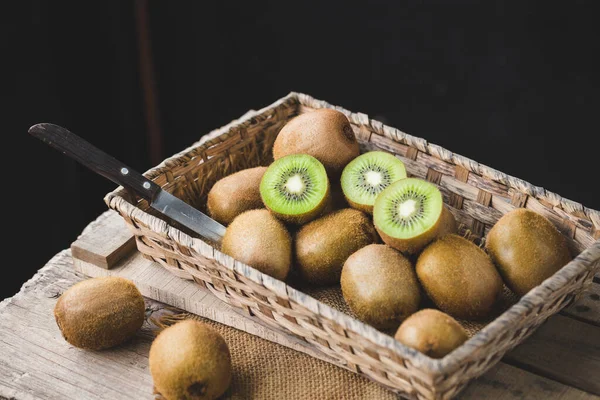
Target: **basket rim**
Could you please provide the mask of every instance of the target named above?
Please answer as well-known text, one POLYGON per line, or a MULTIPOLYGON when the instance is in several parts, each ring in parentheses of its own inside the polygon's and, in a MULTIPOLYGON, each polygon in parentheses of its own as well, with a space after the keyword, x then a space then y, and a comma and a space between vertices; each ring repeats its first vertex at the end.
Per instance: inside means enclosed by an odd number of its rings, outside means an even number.
MULTIPOLYGON (((226 255, 201 239, 192 237, 154 216, 140 209, 125 199, 125 188, 119 187, 105 196, 105 201, 109 207, 123 213, 133 219, 143 221, 160 235, 171 239, 205 257, 212 258, 224 266, 288 299, 306 307, 320 317, 332 320, 346 328, 358 333, 372 342, 396 353, 415 366, 437 374, 447 373, 455 369, 479 348, 506 331, 512 322, 526 314, 530 309, 539 305, 554 291, 560 289, 567 280, 591 268, 600 258, 600 238, 552 276, 533 289, 453 352, 440 359, 434 359, 402 344, 390 336, 342 312, 337 310, 290 286, 226 255)), ((342 112, 355 124, 368 126, 376 133, 410 146, 499 183, 555 205, 559 205, 569 213, 580 212, 588 216, 596 228, 600 230, 600 212, 519 179, 503 173, 430 143, 423 139, 415 137, 371 119, 365 114, 352 112, 302 93, 293 92, 258 111, 251 110, 239 118, 211 132, 189 147, 175 154, 144 173, 147 178, 152 179, 179 164, 193 160, 199 157, 206 161, 205 150, 227 138, 235 130, 255 119, 266 119, 283 104, 290 102, 315 108, 332 108, 342 112)))

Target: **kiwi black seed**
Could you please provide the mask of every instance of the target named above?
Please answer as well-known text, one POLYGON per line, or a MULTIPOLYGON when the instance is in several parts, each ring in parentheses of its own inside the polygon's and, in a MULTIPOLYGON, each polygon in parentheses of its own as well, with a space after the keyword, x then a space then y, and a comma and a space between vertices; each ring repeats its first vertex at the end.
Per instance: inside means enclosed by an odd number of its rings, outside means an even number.
POLYGON ((304 280, 314 285, 330 285, 339 283, 343 265, 347 258, 362 247, 377 242, 378 237, 372 223, 366 214, 355 209, 348 208, 335 211, 305 225, 296 233, 295 248, 296 261, 299 273, 304 280))
POLYGON ((416 272, 422 286, 431 299, 439 309, 457 318, 464 319, 478 319, 489 316, 503 289, 503 283, 489 256, 475 244, 464 238, 454 234, 449 234, 440 238, 425 248, 418 258, 416 265, 416 272))
POLYGON ((530 210, 524 209, 517 209, 503 216, 491 229, 486 240, 486 247, 508 287, 516 293, 521 296, 540 284, 569 262, 572 258, 565 238, 547 218, 530 210))
POLYGON ((344 264, 341 276, 341 286, 343 295, 346 302, 359 319, 377 328, 382 330, 395 328, 406 318, 418 310, 420 299, 420 288, 413 266, 409 260, 398 251, 386 245, 380 244, 372 244, 358 250, 349 257, 344 264))
POLYGON ((316 158, 305 154, 293 154, 274 161, 268 168, 261 181, 260 192, 264 205, 278 218, 288 223, 303 224, 316 218, 324 212, 329 200, 329 181, 324 167, 316 158))
POLYGON ((398 180, 406 178, 406 171, 403 162, 389 153, 378 151, 373 151, 361 155, 350 162, 344 169, 341 178, 341 183, 344 194, 348 202, 352 207, 368 213, 372 214, 376 197, 386 188, 391 184, 398 180))
POLYGON ((217 221, 224 225, 230 224, 235 217, 245 211, 264 207, 260 194, 260 183, 267 167, 257 167, 239 171, 231 175, 225 177, 216 182, 208 193, 207 206, 210 216, 217 221))
POLYGON ((185 320, 169 327, 162 331, 152 343, 149 354, 149 366, 156 391, 167 400, 194 399, 211 400, 219 398, 229 387, 232 377, 232 365, 230 353, 227 344, 221 335, 214 329, 206 324, 192 320, 185 320))
POLYGON ((441 358, 448 354, 458 347, 468 339, 465 329, 452 317, 440 311, 433 309, 424 309, 412 315, 403 322, 398 329, 395 335, 395 339, 407 346, 413 348, 430 357, 435 358, 441 358))
POLYGON ((236 217, 228 227, 222 241, 221 251, 246 264, 266 274, 284 281, 290 270, 292 259, 292 239, 284 224, 265 209, 247 211, 236 217))
POLYGON ((375 226, 384 242, 394 248, 408 254, 416 254, 437 237, 443 209, 443 201, 441 193, 437 187, 429 182, 415 178, 406 178, 394 182, 380 193, 376 198, 373 210, 373 217, 375 226))
POLYGON ((99 277, 85 280, 76 284, 63 293, 58 300, 54 310, 55 319, 65 340, 76 347, 93 350, 100 350, 116 346, 131 338, 142 325, 145 318, 145 307, 143 298, 136 286, 129 280, 118 277, 99 277))
POLYGON ((273 154, 275 160, 293 154, 308 154, 318 159, 325 167, 331 179, 338 179, 345 165, 359 155, 359 146, 347 117, 339 111, 331 109, 320 109, 308 113, 302 114, 289 121, 280 131, 274 143, 273 154))

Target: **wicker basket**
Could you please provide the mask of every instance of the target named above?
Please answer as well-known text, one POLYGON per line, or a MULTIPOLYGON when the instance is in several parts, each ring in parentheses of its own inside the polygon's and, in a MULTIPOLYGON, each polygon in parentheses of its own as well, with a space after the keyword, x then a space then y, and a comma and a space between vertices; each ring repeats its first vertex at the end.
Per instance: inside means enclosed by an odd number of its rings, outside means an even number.
POLYGON ((312 297, 231 258, 209 244, 190 235, 152 214, 146 201, 131 197, 124 189, 119 188, 105 197, 106 203, 123 216, 135 235, 138 248, 146 257, 158 262, 177 276, 195 281, 223 300, 272 327, 299 336, 333 359, 336 364, 350 369, 386 386, 407 397, 419 399, 446 399, 455 395, 472 379, 482 374, 502 358, 506 352, 523 341, 546 319, 573 301, 578 293, 590 284, 600 263, 600 213, 516 178, 510 176, 368 118, 365 114, 353 113, 303 94, 292 93, 261 110, 249 112, 240 119, 212 133, 209 138, 168 159, 144 174, 165 189, 200 209, 205 209, 207 193, 217 180, 241 169, 268 164, 272 160, 271 147, 281 127, 293 116, 319 108, 336 108, 348 117, 363 150, 380 149, 393 153, 405 163, 409 175, 425 179, 437 185, 443 193, 444 199, 456 218, 481 238, 502 215, 518 207, 529 208, 549 218, 568 238, 572 249, 580 254, 570 263, 484 327, 460 348, 442 359, 435 360, 402 345, 391 337, 312 297))

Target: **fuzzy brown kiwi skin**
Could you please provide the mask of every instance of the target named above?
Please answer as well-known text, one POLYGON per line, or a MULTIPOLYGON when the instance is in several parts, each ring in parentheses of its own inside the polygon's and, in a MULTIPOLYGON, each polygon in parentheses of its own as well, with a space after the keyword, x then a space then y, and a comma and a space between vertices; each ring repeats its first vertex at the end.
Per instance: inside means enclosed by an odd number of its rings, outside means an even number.
POLYGON ((264 206, 260 194, 260 182, 268 167, 257 167, 239 171, 231 175, 225 177, 216 182, 208 193, 207 206, 210 216, 217 221, 224 225, 230 224, 236 216, 247 210, 263 208, 264 206))
POLYGON ((493 226, 486 239, 486 248, 508 287, 518 295, 522 296, 551 276, 570 261, 572 257, 565 238, 548 219, 530 210, 524 209, 517 209, 505 215, 493 226))
POLYGON ((156 391, 168 400, 193 399, 213 400, 219 398, 229 387, 232 377, 231 357, 227 344, 221 335, 210 326, 194 320, 185 320, 169 327, 162 331, 152 343, 149 354, 149 366, 156 391))
POLYGON ((424 309, 412 315, 403 322, 398 329, 395 335, 395 339, 407 346, 413 348, 430 357, 435 358, 442 358, 457 348, 468 339, 468 335, 462 326, 453 318, 449 315, 438 310, 432 309, 424 309))
POLYGON ((327 213, 328 212, 328 208, 331 204, 330 195, 330 187, 328 182, 326 194, 318 205, 310 211, 306 213, 297 215, 282 214, 276 212, 271 209, 265 204, 265 207, 276 217, 282 221, 290 224, 301 225, 305 224, 327 213))
POLYGON ((295 248, 296 263, 299 274, 304 280, 314 285, 329 285, 339 283, 343 265, 349 256, 364 246, 378 242, 377 234, 370 219, 363 213, 355 209, 347 208, 334 212, 305 225, 296 233, 295 248))
POLYGON ((264 209, 247 211, 237 216, 227 228, 221 246, 222 252, 258 270, 279 280, 285 280, 290 270, 292 259, 292 239, 284 224, 276 218, 268 211, 264 209))
POLYGON ((341 276, 341 286, 343 295, 346 302, 359 319, 379 329, 383 330, 395 328, 406 318, 417 311, 420 303, 420 288, 413 266, 410 261, 399 252, 386 245, 380 244, 371 244, 353 253, 344 264, 341 276))
POLYGON ((145 319, 145 306, 143 298, 139 291, 131 281, 118 277, 103 277, 88 279, 76 284, 62 294, 55 305, 54 313, 57 324, 64 338, 71 344, 80 348, 92 350, 100 350, 116 346, 131 338, 142 325, 145 319))
POLYGON ((420 254, 416 264, 416 271, 420 282, 425 291, 439 309, 457 318, 464 319, 480 319, 490 314, 503 289, 503 283, 499 274, 488 255, 481 249, 473 243, 455 234, 448 234, 435 241, 420 254))
POLYGON ((452 234, 452 233, 456 234, 458 231, 458 225, 454 216, 448 209, 445 205, 444 205, 441 217, 440 218, 440 223, 438 227, 438 232, 436 238, 442 237, 447 234, 452 234))
POLYGON ((359 146, 347 117, 341 112, 330 109, 321 109, 308 113, 302 114, 289 121, 280 131, 274 143, 273 154, 275 160, 291 154, 308 154, 319 160, 325 166, 330 180, 339 177, 344 167, 353 159, 359 155, 359 146))

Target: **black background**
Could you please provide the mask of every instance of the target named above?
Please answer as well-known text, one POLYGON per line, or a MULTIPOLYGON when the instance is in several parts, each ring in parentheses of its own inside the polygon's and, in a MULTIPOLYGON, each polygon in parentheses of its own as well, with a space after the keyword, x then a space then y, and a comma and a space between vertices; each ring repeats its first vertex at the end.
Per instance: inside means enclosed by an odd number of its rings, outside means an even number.
MULTIPOLYGON (((252 109, 263 107, 293 90, 303 92, 354 111, 360 111, 416 136, 600 210, 598 145, 599 31, 592 1, 551 2, 403 1, 368 1, 354 5, 349 2, 175 2, 149 2, 151 37, 165 156, 181 150, 205 134, 252 109)), ((28 136, 27 127, 38 122, 53 122, 67 127, 142 172, 152 166, 148 150, 133 1, 86 2, 20 1, 0 12, 1 77, 3 159, 3 271, 0 286, 0 299, 11 295, 53 255, 70 244, 85 225, 107 208, 101 198, 115 186, 28 136)))

